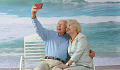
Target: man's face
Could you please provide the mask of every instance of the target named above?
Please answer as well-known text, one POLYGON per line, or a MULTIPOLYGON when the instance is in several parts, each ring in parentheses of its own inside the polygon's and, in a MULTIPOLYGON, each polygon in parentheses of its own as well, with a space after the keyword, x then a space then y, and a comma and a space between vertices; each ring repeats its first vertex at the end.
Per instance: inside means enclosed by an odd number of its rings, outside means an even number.
POLYGON ((56 27, 56 30, 59 34, 67 32, 66 31, 66 23, 68 23, 64 20, 59 20, 59 21, 56 27))

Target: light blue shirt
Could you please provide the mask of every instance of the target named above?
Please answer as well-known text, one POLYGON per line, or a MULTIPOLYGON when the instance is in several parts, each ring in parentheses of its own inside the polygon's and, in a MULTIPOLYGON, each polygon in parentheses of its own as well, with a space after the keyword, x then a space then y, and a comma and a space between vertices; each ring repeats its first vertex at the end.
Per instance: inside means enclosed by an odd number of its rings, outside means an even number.
POLYGON ((70 36, 69 35, 65 33, 64 36, 60 37, 62 36, 57 32, 52 30, 50 30, 43 28, 39 21, 38 22, 37 18, 33 19, 32 18, 32 22, 34 26, 36 29, 36 31, 41 38, 45 41, 45 55, 48 56, 56 57, 65 61, 67 57, 67 53, 69 42, 70 36))

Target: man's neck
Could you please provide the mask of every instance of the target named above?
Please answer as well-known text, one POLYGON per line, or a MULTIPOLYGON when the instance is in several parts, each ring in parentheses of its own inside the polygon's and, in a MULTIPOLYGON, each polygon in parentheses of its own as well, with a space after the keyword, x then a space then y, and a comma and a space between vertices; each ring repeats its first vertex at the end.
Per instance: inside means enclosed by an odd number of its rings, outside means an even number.
POLYGON ((64 36, 65 33, 59 33, 61 37, 64 36))

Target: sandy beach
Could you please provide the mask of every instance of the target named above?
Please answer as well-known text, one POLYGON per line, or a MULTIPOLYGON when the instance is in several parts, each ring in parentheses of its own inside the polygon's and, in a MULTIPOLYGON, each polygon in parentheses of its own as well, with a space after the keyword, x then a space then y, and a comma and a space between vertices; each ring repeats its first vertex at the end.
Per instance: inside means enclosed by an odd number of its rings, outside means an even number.
MULTIPOLYGON (((120 70, 120 65, 113 65, 109 66, 97 66, 96 65, 95 70, 120 70)), ((0 70, 19 70, 19 68, 0 68, 0 70)))
POLYGON ((0 70, 19 70, 19 68, 0 68, 0 70))
POLYGON ((96 66, 95 70, 120 70, 120 65, 112 65, 110 66, 96 66))

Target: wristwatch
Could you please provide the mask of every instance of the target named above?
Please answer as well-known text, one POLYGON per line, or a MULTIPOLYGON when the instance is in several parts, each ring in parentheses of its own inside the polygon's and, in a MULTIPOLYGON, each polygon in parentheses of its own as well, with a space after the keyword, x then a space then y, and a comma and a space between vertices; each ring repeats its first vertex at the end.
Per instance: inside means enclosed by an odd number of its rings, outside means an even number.
POLYGON ((69 63, 66 63, 67 66, 69 66, 69 63))

